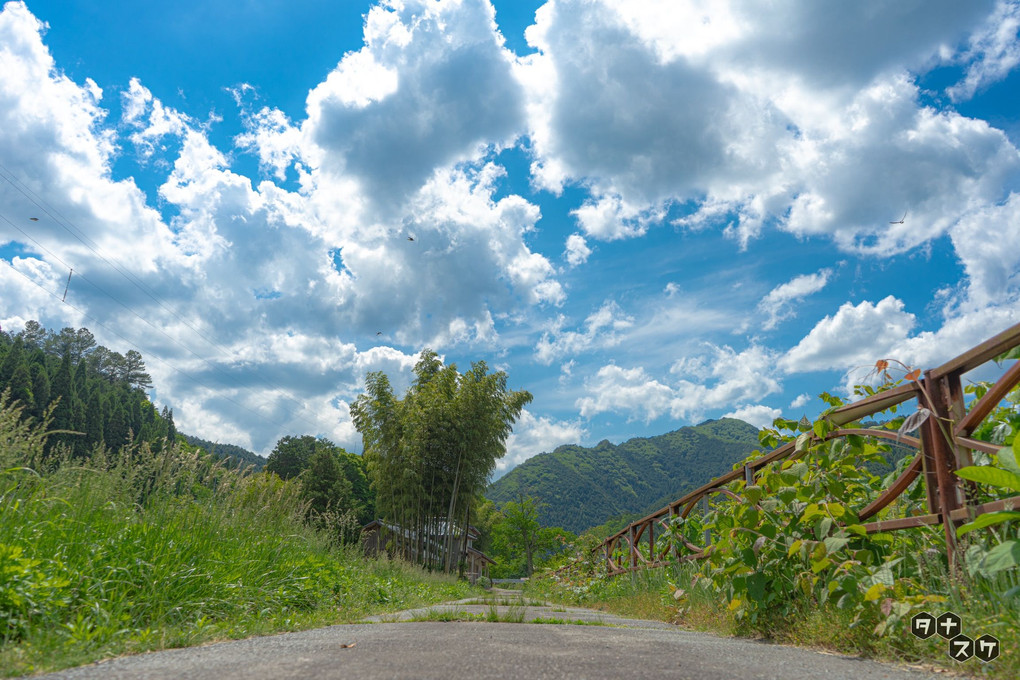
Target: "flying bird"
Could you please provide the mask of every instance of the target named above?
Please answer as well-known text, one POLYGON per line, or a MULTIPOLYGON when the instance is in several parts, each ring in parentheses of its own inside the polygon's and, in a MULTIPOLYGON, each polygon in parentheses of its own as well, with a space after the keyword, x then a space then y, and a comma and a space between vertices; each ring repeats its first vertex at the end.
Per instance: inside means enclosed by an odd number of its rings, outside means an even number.
POLYGON ((375 334, 378 336, 382 334, 383 333, 380 331, 375 334))
POLYGON ((412 236, 408 236, 407 239, 409 241, 415 241, 415 238, 412 236))
POLYGON ((903 224, 907 213, 905 212, 901 220, 897 221, 891 221, 890 224, 903 224))
POLYGON ((39 221, 39 218, 37 217, 30 217, 29 219, 32 221, 39 221))

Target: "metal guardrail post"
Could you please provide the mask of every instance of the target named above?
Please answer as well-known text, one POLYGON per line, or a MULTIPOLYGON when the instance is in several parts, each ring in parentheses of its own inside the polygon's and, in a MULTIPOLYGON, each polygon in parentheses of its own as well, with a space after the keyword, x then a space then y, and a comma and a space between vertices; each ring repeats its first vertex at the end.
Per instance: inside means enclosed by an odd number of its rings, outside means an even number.
POLYGON ((650 562, 653 563, 657 562, 657 556, 655 551, 654 534, 654 528, 655 524, 654 520, 649 522, 648 528, 649 536, 649 554, 650 562))
POLYGON ((941 513, 945 536, 946 548, 950 572, 955 574, 957 566, 957 549, 954 523, 949 514, 960 507, 958 492, 958 478, 952 473, 956 468, 956 448, 944 432, 952 432, 953 425, 950 419, 950 406, 948 402, 950 387, 947 375, 934 380, 930 370, 925 376, 925 383, 932 402, 932 414, 925 424, 929 424, 930 441, 935 467, 935 476, 937 487, 938 512, 941 513))
POLYGON ((637 556, 637 548, 635 540, 635 526, 631 525, 629 529, 628 536, 630 564, 631 568, 636 568, 638 563, 637 556))
MULTIPOLYGON (((707 495, 702 497, 702 501, 703 517, 707 515, 709 511, 709 505, 707 495)), ((707 527, 704 531, 704 540, 707 548, 711 544, 711 531, 707 527)))
POLYGON ((753 468, 749 465, 745 465, 744 468, 745 482, 746 486, 752 486, 755 481, 755 472, 753 468))

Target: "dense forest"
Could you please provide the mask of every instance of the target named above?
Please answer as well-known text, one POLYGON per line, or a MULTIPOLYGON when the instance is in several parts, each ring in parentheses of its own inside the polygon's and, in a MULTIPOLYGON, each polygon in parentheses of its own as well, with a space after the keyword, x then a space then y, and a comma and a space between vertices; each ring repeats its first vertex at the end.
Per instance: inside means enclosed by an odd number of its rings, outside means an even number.
POLYGON ((740 420, 724 418, 648 438, 634 438, 618 445, 603 441, 591 448, 569 445, 558 447, 555 451, 536 455, 491 485, 485 495, 499 506, 522 495, 534 496, 543 502, 538 516, 542 526, 560 526, 577 534, 617 516, 650 512, 730 469, 758 446, 757 428, 740 420))
POLYGON ((111 449, 144 442, 157 446, 177 438, 171 409, 165 407, 159 412, 148 399, 145 390, 153 385, 140 353, 132 349, 123 355, 98 344, 89 329, 64 328, 58 332, 49 331, 35 321, 29 321, 23 330, 12 335, 0 330, 0 392, 10 388, 11 398, 24 406, 23 417, 40 421, 50 412, 50 430, 56 432, 48 439, 47 451, 64 444, 76 458, 86 458, 99 444, 111 449))
POLYGON ((224 460, 230 465, 242 468, 251 467, 256 471, 262 470, 266 463, 266 458, 237 445, 216 443, 191 435, 179 433, 188 444, 202 449, 218 460, 224 460))
POLYGON ((0 394, 9 389, 11 400, 20 405, 23 419, 39 422, 50 417, 46 454, 65 446, 73 458, 88 459, 99 446, 111 451, 146 444, 155 451, 168 446, 191 450, 200 449, 214 461, 223 461, 224 467, 262 469, 285 480, 294 479, 307 506, 308 519, 348 541, 356 540, 359 526, 372 518, 375 511, 374 493, 370 490, 362 458, 348 452, 326 440, 308 435, 281 437, 268 460, 238 446, 218 444, 177 432, 170 407, 158 411, 147 398, 146 389, 153 385, 140 353, 132 349, 124 355, 98 344, 89 329, 65 328, 58 332, 49 331, 36 321, 29 321, 22 331, 12 334, 0 331, 0 394))

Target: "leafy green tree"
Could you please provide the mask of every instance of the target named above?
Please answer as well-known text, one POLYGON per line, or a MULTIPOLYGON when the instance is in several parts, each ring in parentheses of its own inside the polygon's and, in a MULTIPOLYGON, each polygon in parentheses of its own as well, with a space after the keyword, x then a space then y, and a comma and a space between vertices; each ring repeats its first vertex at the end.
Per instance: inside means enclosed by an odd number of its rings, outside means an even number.
POLYGON ((534 497, 521 495, 517 501, 508 501, 501 510, 502 520, 497 526, 495 533, 500 538, 500 543, 519 555, 524 556, 525 568, 525 576, 530 577, 534 570, 534 554, 540 547, 540 539, 541 527, 538 519, 539 503, 534 497))
POLYGON ((320 447, 311 455, 307 469, 301 475, 302 496, 309 502, 309 514, 314 515, 323 515, 329 510, 349 509, 352 504, 352 485, 345 475, 335 450, 325 447, 320 447))
POLYGON ((302 471, 308 467, 312 456, 315 450, 316 437, 305 435, 300 437, 286 436, 279 440, 267 460, 264 471, 274 473, 285 480, 297 477, 302 471))
POLYGON ((508 390, 505 372, 489 373, 485 362, 475 362, 467 373, 460 375, 455 365, 444 366, 434 351, 425 349, 414 367, 415 378, 403 399, 396 398, 386 375, 377 371, 367 375, 365 392, 351 406, 352 418, 366 445, 364 455, 379 511, 388 520, 411 531, 396 537, 398 550, 406 557, 416 559, 427 567, 451 571, 455 563, 455 540, 464 548, 472 504, 483 489, 498 460, 505 452, 505 441, 522 409, 532 398, 529 392, 508 390), (461 523, 461 536, 455 536, 455 520, 461 523), (433 548, 442 543, 442 551, 433 548))

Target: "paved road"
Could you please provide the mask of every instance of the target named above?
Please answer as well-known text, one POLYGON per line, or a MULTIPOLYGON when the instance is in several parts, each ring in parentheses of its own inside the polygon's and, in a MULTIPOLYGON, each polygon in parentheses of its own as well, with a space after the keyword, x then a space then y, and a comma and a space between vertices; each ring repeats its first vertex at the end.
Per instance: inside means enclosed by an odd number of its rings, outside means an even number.
MULTIPOLYGON (((256 680, 283 679, 322 680, 344 679, 387 680, 401 679, 482 680, 510 678, 516 680, 625 678, 629 680, 727 680, 735 678, 751 680, 915 680, 947 676, 806 650, 682 631, 659 622, 628 620, 585 609, 515 606, 498 608, 499 615, 533 620, 537 617, 599 622, 605 625, 567 625, 523 623, 449 622, 395 622, 424 615, 425 610, 389 616, 394 622, 363 623, 125 657, 41 677, 51 680, 256 680)), ((491 613, 491 605, 458 602, 431 610, 491 613)))

